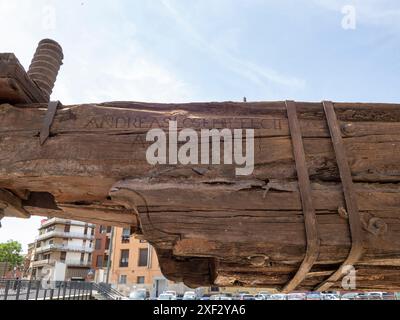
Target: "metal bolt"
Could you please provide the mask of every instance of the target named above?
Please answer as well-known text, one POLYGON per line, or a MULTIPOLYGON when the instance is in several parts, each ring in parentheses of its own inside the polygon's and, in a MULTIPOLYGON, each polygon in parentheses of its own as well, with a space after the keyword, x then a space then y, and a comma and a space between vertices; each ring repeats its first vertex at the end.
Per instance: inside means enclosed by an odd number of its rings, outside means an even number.
POLYGON ((29 77, 33 80, 42 91, 45 95, 48 100, 49 101, 60 67, 61 67, 63 58, 64 58, 62 49, 60 45, 55 41, 50 39, 42 39, 39 43, 36 51, 33 58, 30 66, 28 72, 29 77))

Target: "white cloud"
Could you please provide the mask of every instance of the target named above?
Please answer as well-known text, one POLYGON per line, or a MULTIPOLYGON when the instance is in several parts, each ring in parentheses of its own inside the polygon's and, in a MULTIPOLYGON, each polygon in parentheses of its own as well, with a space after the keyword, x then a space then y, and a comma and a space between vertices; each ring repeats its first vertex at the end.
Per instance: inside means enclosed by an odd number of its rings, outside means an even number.
POLYGON ((209 55, 210 55, 222 65, 244 78, 264 88, 270 88, 270 83, 293 88, 304 88, 305 84, 305 81, 294 76, 282 74, 276 70, 255 64, 254 62, 243 59, 232 54, 228 51, 224 50, 224 48, 211 43, 199 33, 172 2, 168 0, 161 0, 162 3, 176 23, 180 25, 183 31, 187 33, 189 41, 195 46, 205 51, 209 55))

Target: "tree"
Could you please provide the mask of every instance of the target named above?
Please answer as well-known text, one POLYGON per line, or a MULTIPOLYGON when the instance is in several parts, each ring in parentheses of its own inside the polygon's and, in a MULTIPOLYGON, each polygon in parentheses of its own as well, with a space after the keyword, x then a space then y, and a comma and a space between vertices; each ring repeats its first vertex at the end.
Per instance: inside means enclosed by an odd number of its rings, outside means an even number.
POLYGON ((22 265, 24 259, 22 255, 21 256, 22 247, 20 243, 16 241, 10 240, 8 242, 4 243, 0 243, 0 262, 7 262, 12 268, 15 267, 22 265))

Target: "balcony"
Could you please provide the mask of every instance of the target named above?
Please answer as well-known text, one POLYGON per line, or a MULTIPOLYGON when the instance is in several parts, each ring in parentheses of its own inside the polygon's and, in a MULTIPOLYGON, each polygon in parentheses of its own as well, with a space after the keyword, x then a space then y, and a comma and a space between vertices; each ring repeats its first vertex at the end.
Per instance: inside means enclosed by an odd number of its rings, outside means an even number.
POLYGON ((94 239, 94 235, 86 234, 75 232, 64 232, 55 230, 40 235, 35 239, 38 240, 38 241, 46 239, 55 237, 64 238, 76 238, 83 239, 92 240, 94 239))
POLYGON ((45 260, 41 260, 33 261, 32 263, 32 267, 41 267, 46 265, 50 265, 54 264, 52 262, 54 261, 47 259, 43 259, 45 260))
POLYGON ((64 251, 83 252, 91 253, 93 252, 93 248, 89 246, 78 246, 59 244, 53 244, 49 245, 43 246, 36 248, 36 253, 40 253, 42 252, 54 250, 57 251, 64 251))
POLYGON ((67 266, 68 267, 90 267, 92 262, 92 261, 71 260, 62 261, 60 260, 48 259, 44 259, 46 260, 42 260, 34 261, 32 263, 32 267, 41 267, 47 265, 53 265, 57 262, 65 263, 67 266))
POLYGON ((65 219, 57 218, 52 218, 42 223, 40 229, 47 227, 54 224, 69 224, 73 225, 82 226, 88 225, 88 227, 95 228, 95 224, 88 223, 79 221, 65 219))

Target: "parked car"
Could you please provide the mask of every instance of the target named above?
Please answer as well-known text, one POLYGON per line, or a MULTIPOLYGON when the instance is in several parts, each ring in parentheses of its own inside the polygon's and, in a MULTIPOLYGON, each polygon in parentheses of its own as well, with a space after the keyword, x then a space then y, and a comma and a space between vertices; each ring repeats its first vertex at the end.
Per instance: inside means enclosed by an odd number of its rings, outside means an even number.
POLYGON ((383 293, 381 292, 372 292, 368 293, 368 300, 383 300, 383 293))
POLYGON ((195 292, 193 291, 189 291, 185 292, 183 297, 182 300, 196 300, 197 297, 195 292))
POLYGON ((241 300, 256 300, 254 295, 248 294, 244 294, 241 296, 241 300))
POLYGON ((302 293, 289 293, 291 294, 287 294, 287 300, 306 300, 306 294, 302 293))
POLYGON ((328 294, 322 294, 322 300, 340 300, 340 296, 338 294, 334 294, 330 293, 328 294))
POLYGON ((170 293, 163 293, 161 294, 160 294, 157 300, 177 300, 177 297, 174 295, 170 293))
POLYGON ((351 292, 353 293, 346 293, 341 296, 341 300, 358 300, 358 293, 351 292))
POLYGON ((369 298, 370 298, 368 293, 359 293, 357 296, 357 300, 369 300, 369 298))
POLYGON ((264 300, 268 300, 268 299, 271 294, 270 292, 265 291, 261 291, 257 293, 259 294, 257 295, 262 295, 264 298, 264 300))
POLYGON ((396 300, 396 297, 394 293, 390 293, 386 292, 382 294, 383 296, 383 300, 396 300))
POLYGON ((129 300, 146 300, 148 296, 147 291, 146 289, 137 289, 131 292, 130 292, 129 296, 129 300))
POLYGON ((177 292, 172 290, 167 290, 163 292, 163 293, 167 294, 171 294, 175 296, 176 299, 177 297, 177 292))
POLYGON ((306 296, 306 300, 322 300, 322 295, 320 293, 316 292, 317 293, 308 293, 306 296))
POLYGON ((286 300, 286 294, 272 294, 274 295, 269 295, 271 296, 267 299, 270 300, 286 300))
POLYGON ((221 295, 223 299, 221 300, 233 300, 233 295, 230 293, 222 293, 221 295))
POLYGON ((261 294, 257 294, 256 296, 255 294, 255 300, 267 300, 265 296, 261 294))

